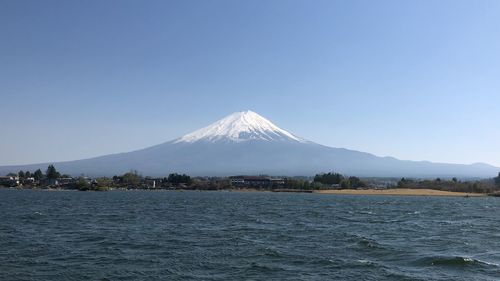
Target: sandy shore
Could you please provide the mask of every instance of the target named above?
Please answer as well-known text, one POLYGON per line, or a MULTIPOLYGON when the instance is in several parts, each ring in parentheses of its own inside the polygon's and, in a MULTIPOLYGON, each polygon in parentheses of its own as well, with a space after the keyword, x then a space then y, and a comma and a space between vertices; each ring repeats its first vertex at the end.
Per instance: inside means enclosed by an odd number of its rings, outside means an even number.
POLYGON ((333 194, 356 195, 389 195, 412 196, 463 196, 472 196, 476 197, 481 196, 486 196, 486 194, 474 193, 452 192, 435 190, 427 189, 395 189, 377 190, 373 189, 361 190, 346 189, 342 190, 318 190, 314 193, 327 194, 333 194))

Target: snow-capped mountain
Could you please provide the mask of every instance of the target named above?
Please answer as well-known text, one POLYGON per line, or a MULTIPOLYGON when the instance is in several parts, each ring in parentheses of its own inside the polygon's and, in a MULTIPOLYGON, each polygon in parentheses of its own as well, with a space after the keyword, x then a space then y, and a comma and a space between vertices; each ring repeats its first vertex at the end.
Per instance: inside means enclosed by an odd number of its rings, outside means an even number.
POLYGON ((306 141, 296 136, 287 131, 280 128, 265 118, 254 112, 247 110, 249 111, 236 112, 208 126, 186 135, 176 140, 174 143, 179 143, 183 142, 192 143, 201 141, 216 142, 242 142, 252 140, 277 141, 282 142, 304 142, 306 141))
MULTIPOLYGON (((232 114, 206 127, 174 140, 147 148, 130 152, 107 155, 90 159, 53 163, 60 172, 74 175, 109 176, 122 174, 130 170, 136 170, 144 175, 155 176, 164 176, 172 172, 185 173, 195 176, 220 176, 250 174, 288 175, 313 175, 317 173, 334 171, 349 175, 391 177, 491 177, 496 176, 500 168, 484 164, 463 165, 399 160, 391 157, 380 157, 367 153, 340 148, 327 147, 304 139, 278 127, 268 120, 252 111, 245 111, 232 114)), ((0 175, 23 170, 45 169, 49 163, 12 166, 0 167, 0 175)))

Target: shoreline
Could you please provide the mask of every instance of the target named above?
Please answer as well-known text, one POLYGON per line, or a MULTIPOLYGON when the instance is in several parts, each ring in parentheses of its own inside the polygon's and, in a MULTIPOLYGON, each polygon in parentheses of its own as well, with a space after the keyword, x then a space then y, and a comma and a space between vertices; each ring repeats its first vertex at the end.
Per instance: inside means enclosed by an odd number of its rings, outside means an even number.
MULTIPOLYGON (((461 197, 486 197, 492 195, 480 193, 454 192, 429 189, 406 189, 402 188, 392 189, 343 189, 313 190, 297 190, 291 189, 269 190, 249 188, 235 189, 207 190, 185 189, 119 189, 113 189, 106 192, 120 191, 142 191, 165 192, 177 191, 178 192, 192 191, 203 192, 237 192, 248 193, 261 192, 284 193, 303 193, 340 195, 358 195, 362 196, 366 195, 373 196, 438 196, 461 197)), ((51 192, 63 191, 82 192, 105 192, 107 191, 83 191, 64 189, 42 189, 34 188, 36 189, 26 188, 5 188, 5 189, 28 190, 51 192)))
POLYGON ((315 190, 314 193, 321 194, 351 195, 369 195, 378 196, 382 195, 391 196, 440 196, 463 197, 483 197, 488 196, 488 194, 478 193, 454 192, 429 189, 371 189, 357 190, 353 189, 333 190, 315 190))

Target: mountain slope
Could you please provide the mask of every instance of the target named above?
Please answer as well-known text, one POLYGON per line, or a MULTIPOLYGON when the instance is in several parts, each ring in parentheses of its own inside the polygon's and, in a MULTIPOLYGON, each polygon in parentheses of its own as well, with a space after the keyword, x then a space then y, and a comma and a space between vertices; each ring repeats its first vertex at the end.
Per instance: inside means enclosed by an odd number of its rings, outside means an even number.
MULTIPOLYGON (((164 176, 172 172, 203 176, 247 174, 296 175, 311 175, 321 172, 335 171, 350 175, 367 176, 400 177, 404 176, 417 177, 494 177, 500 169, 486 164, 464 165, 409 161, 403 161, 388 157, 378 157, 368 153, 319 145, 296 136, 280 128, 254 112, 247 111, 232 114, 204 128, 172 141, 144 149, 126 153, 108 155, 89 159, 56 163, 56 168, 62 172, 76 175, 83 174, 94 176, 121 174, 132 169, 137 170, 145 175, 164 176)), ((0 167, 0 175, 11 171, 45 169, 47 164, 0 167)))

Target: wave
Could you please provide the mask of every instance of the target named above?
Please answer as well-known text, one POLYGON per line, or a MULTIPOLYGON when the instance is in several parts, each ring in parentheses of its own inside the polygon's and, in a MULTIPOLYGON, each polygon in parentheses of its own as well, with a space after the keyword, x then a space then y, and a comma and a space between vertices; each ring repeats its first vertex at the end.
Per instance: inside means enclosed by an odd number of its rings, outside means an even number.
POLYGON ((418 263, 422 265, 433 266, 455 267, 478 266, 490 267, 491 266, 499 267, 499 265, 497 264, 483 261, 469 257, 459 256, 434 256, 430 257, 426 257, 419 260, 418 263))
POLYGON ((375 240, 363 237, 358 242, 358 244, 364 247, 368 248, 381 249, 385 249, 385 247, 384 247, 376 241, 375 240))
POLYGON ((374 239, 360 235, 356 234, 347 234, 349 233, 345 234, 353 236, 349 238, 348 241, 352 241, 355 243, 350 245, 354 246, 359 249, 359 248, 363 249, 384 250, 391 250, 389 247, 380 243, 374 239))

